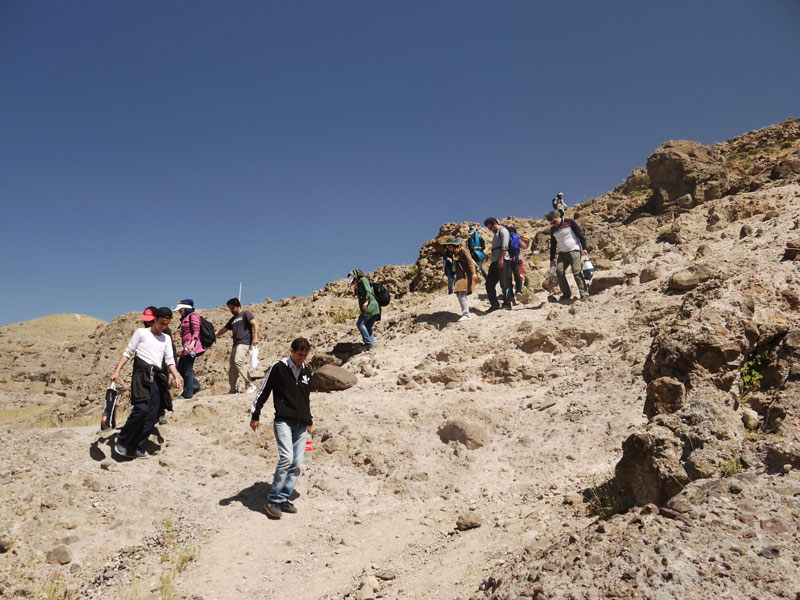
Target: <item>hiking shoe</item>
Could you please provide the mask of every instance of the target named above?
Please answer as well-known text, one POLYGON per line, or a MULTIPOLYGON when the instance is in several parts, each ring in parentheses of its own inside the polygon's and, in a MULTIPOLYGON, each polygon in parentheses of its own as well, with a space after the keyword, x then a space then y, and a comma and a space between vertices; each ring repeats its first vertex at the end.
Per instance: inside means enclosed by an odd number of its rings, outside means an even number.
POLYGON ((504 304, 503 307, 503 309, 510 311, 512 310, 512 305, 510 304, 504 304))
POLYGON ((573 298, 571 297, 566 297, 562 296, 559 301, 560 303, 565 304, 569 304, 573 302, 573 298))
POLYGON ((489 306, 491 307, 487 310, 487 314, 495 311, 500 309, 500 306, 498 305, 496 306, 489 306))
POLYGON ((151 456, 150 455, 139 449, 137 449, 135 455, 136 458, 148 458, 151 456))
POLYGON ((265 509, 268 517, 272 519, 280 519, 282 515, 281 505, 268 501, 265 505, 265 509))
POLYGON ((466 321, 471 319, 471 315, 462 315, 457 321, 459 322, 466 321))
POLYGON ((116 452, 123 456, 127 457, 131 457, 133 456, 128 453, 128 450, 124 447, 118 442, 117 442, 115 446, 115 448, 116 452))
POLYGON ((257 388, 256 388, 255 384, 251 384, 247 389, 246 393, 249 394, 251 394, 255 392, 257 388))
POLYGON ((289 501, 286 501, 280 504, 280 510, 284 513, 294 514, 298 512, 296 507, 289 501))
POLYGON ((162 417, 159 417, 158 423, 161 425, 167 424, 167 420, 165 416, 160 416, 162 417))

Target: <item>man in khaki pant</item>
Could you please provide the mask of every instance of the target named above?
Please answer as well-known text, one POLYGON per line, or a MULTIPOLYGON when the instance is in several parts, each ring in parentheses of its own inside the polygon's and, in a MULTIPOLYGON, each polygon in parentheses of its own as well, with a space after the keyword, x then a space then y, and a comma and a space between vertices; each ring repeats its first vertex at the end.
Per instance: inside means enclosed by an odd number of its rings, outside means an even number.
POLYGON ((238 381, 240 377, 243 381, 247 393, 252 393, 256 391, 256 387, 251 381, 248 374, 249 366, 248 354, 251 347, 258 347, 258 326, 251 312, 242 310, 239 298, 231 298, 226 304, 233 316, 216 334, 218 338, 229 330, 233 332, 233 347, 231 352, 229 368, 229 393, 238 393, 238 381))

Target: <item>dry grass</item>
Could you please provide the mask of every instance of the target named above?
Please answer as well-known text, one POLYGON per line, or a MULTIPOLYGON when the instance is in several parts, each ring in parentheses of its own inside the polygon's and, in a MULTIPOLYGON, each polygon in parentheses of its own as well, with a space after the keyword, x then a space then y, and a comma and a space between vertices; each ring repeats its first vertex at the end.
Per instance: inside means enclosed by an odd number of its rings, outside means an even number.
POLYGON ((0 410, 0 426, 15 423, 31 420, 40 421, 42 414, 53 406, 52 404, 45 405, 30 406, 19 408, 15 408, 0 410))

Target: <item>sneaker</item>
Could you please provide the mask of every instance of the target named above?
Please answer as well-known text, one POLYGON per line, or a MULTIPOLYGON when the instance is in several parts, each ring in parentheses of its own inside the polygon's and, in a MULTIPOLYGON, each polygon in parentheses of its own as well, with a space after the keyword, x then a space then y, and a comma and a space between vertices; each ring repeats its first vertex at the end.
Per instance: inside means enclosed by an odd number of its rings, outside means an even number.
POLYGON ((289 501, 286 501, 280 504, 280 510, 284 513, 294 514, 298 512, 296 507, 289 501))
POLYGON ((559 301, 560 303, 565 304, 570 304, 573 302, 573 298, 571 297, 566 297, 562 296, 559 301))
POLYGON ((496 306, 490 306, 490 307, 487 311, 486 310, 487 314, 495 311, 500 309, 500 306, 498 305, 496 306))
POLYGON ((587 294, 588 295, 581 296, 580 301, 584 302, 588 300, 589 299, 589 295, 587 294))
POLYGON ((282 515, 281 505, 268 501, 265 505, 265 509, 268 517, 272 519, 280 519, 282 515))
POLYGON ((167 424, 167 420, 165 416, 160 416, 162 417, 159 417, 158 423, 161 425, 167 424))
POLYGON ((118 442, 117 442, 115 446, 115 448, 116 452, 123 456, 127 457, 131 457, 133 456, 128 453, 128 450, 124 447, 118 442))
POLYGON ((249 394, 251 394, 255 392, 257 388, 256 388, 255 384, 251 384, 247 389, 246 393, 249 394))
POLYGON ((466 321, 471 319, 471 315, 467 314, 468 315, 462 315, 457 321, 459 322, 466 321))
POLYGON ((151 456, 150 455, 139 449, 137 449, 135 455, 136 458, 148 458, 151 456))
POLYGON ((503 307, 503 309, 510 311, 512 310, 512 305, 510 304, 504 304, 503 307))

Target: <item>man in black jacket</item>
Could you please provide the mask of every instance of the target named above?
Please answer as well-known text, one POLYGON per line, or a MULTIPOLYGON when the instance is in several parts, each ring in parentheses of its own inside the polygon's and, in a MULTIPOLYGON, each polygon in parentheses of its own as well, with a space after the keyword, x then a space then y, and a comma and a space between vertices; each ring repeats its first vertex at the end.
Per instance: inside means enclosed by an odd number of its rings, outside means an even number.
POLYGON ((310 407, 311 371, 305 364, 310 348, 309 342, 303 338, 297 338, 291 344, 290 357, 280 360, 272 365, 256 395, 252 408, 250 426, 255 432, 259 426, 260 412, 266 400, 272 393, 275 412, 274 431, 278 447, 279 458, 265 507, 268 517, 278 519, 285 513, 296 513, 297 509, 289 500, 299 475, 304 453, 307 432, 311 430, 312 418, 310 407))

